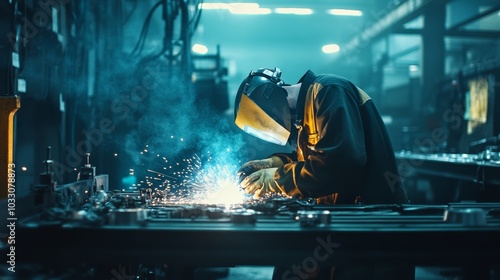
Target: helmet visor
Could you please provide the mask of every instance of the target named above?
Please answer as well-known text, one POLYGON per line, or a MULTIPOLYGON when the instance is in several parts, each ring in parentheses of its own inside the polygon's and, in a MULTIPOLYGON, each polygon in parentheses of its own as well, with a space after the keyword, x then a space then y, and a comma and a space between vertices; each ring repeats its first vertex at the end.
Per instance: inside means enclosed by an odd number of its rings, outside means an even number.
POLYGON ((245 94, 242 94, 239 104, 239 108, 236 115, 235 122, 236 125, 245 132, 263 140, 269 142, 285 146, 290 135, 290 131, 281 125, 269 115, 245 94))

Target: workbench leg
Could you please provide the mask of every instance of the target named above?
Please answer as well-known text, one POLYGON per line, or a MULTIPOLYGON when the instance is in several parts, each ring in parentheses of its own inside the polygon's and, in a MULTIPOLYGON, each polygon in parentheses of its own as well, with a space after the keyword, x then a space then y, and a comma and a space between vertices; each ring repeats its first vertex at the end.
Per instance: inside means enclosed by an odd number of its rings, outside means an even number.
POLYGON ((16 96, 0 96, 0 199, 4 199, 7 198, 9 183, 9 178, 11 178, 11 182, 15 187, 15 174, 15 167, 13 164, 14 130, 14 114, 20 107, 20 98, 16 96))

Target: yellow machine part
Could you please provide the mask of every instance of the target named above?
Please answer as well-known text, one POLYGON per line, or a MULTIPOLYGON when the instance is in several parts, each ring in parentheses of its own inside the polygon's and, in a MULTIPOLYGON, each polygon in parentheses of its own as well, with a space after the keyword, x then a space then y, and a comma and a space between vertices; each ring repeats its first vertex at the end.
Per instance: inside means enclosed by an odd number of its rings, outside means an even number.
POLYGON ((15 167, 13 161, 14 137, 14 114, 20 107, 20 98, 16 96, 0 96, 0 169, 0 199, 4 199, 7 198, 9 182, 10 177, 10 183, 15 186, 15 167))

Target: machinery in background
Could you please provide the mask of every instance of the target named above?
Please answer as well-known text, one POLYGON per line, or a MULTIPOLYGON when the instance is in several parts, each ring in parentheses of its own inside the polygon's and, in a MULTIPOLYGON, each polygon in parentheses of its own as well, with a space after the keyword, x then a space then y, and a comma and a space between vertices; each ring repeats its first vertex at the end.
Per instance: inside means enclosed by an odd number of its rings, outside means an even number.
POLYGON ((68 217, 75 217, 78 215, 82 216, 81 210, 90 203, 97 203, 96 198, 101 200, 106 197, 106 193, 109 189, 109 180, 107 174, 96 175, 95 171, 95 167, 90 164, 90 154, 87 154, 87 161, 79 170, 76 181, 62 185, 57 179, 53 169, 54 162, 51 158, 51 147, 47 147, 47 157, 44 161, 45 171, 40 174, 38 184, 32 186, 31 190, 32 204, 23 206, 26 208, 31 208, 29 212, 33 213, 38 211, 42 213, 50 213, 54 211, 62 213, 68 217))
POLYGON ((192 81, 198 96, 197 101, 200 105, 205 106, 207 104, 216 112, 222 113, 230 108, 228 92, 228 85, 225 79, 228 73, 228 69, 223 65, 223 61, 220 52, 220 48, 218 45, 216 54, 208 55, 192 55, 192 62, 193 66, 192 73, 192 81))
POLYGON ((441 84, 435 99, 435 110, 432 125, 427 128, 425 133, 417 129, 408 127, 404 137, 406 144, 396 156, 399 162, 400 171, 412 201, 416 203, 437 204, 465 201, 474 201, 491 202, 500 200, 500 180, 498 176, 500 168, 498 138, 500 134, 500 104, 498 80, 500 80, 500 61, 493 59, 465 67, 441 84))

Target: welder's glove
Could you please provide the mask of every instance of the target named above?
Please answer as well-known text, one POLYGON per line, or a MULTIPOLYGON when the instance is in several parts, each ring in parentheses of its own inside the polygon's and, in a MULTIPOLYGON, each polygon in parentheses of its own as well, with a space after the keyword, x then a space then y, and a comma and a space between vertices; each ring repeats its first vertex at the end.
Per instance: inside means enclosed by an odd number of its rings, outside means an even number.
POLYGON ((246 193, 254 195, 254 198, 258 198, 262 197, 265 193, 272 192, 283 193, 274 179, 274 174, 278 168, 268 168, 266 169, 262 169, 252 173, 245 178, 240 184, 246 193))
POLYGON ((241 183, 246 177, 255 172, 259 170, 276 167, 280 167, 284 165, 284 164, 280 158, 275 156, 272 156, 272 157, 264 159, 258 160, 253 160, 243 164, 237 172, 237 174, 239 177, 239 182, 241 183))

